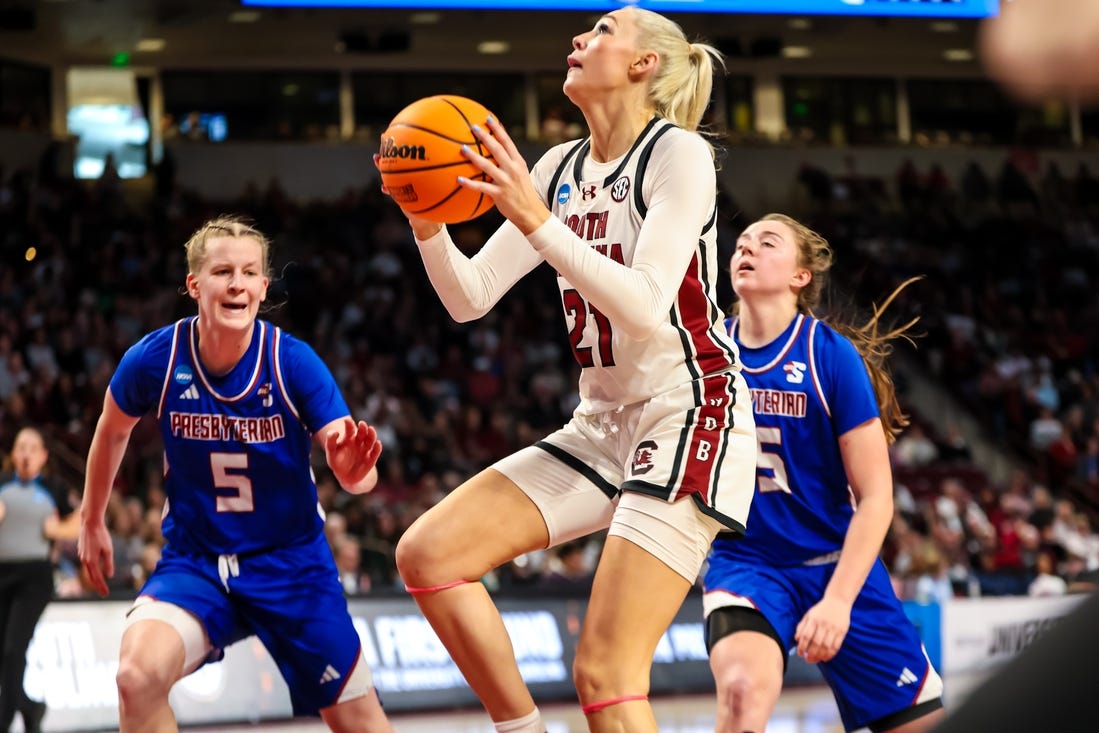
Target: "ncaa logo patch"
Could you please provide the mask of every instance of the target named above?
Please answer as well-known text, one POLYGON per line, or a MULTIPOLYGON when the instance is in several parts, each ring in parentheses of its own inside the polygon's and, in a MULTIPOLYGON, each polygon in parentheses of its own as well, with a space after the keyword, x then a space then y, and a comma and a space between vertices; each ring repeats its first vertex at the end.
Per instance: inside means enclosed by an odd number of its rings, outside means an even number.
POLYGON ((189 384, 193 379, 193 373, 189 366, 178 366, 173 373, 173 380, 178 384, 189 384))
POLYGON ((557 201, 559 205, 563 205, 567 203, 571 196, 571 186, 567 183, 563 183, 559 188, 557 194, 557 201))
POLYGON ((611 189, 612 198, 615 202, 620 203, 625 200, 629 193, 631 185, 630 180, 628 176, 623 176, 616 180, 611 189))

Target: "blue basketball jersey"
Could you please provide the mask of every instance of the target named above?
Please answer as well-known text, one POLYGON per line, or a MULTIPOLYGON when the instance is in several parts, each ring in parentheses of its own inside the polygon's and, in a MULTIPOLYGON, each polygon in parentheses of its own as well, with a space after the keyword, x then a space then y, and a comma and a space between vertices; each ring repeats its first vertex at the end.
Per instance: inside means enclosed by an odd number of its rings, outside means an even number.
POLYGON ((110 383, 110 393, 123 412, 136 417, 155 409, 165 451, 165 489, 169 505, 163 523, 164 536, 177 552, 218 554, 255 552, 309 540, 322 531, 323 524, 310 463, 312 434, 330 422, 350 413, 330 372, 311 347, 261 319, 256 321, 250 346, 244 356, 229 373, 219 376, 206 373, 198 358, 197 317, 189 317, 147 335, 125 353, 110 383))
MULTIPOLYGON (((713 555, 777 566, 799 565, 839 551, 855 508, 838 444, 838 437, 880 414, 866 367, 854 344, 821 321, 799 314, 780 337, 762 348, 750 348, 737 341, 743 364, 743 374, 751 393, 759 446, 756 489, 744 539, 719 539, 714 543, 713 555)), ((730 318, 725 324, 736 340, 736 320, 730 318)), ((707 578, 707 585, 720 583, 720 578, 707 578)))
MULTIPOLYGON (((716 539, 705 578, 704 613, 709 614, 725 606, 745 606, 759 611, 775 631, 785 651, 794 648, 796 627, 811 607, 821 599, 834 572, 855 507, 838 443, 839 436, 880 415, 865 363, 851 342, 822 322, 799 314, 780 337, 762 348, 747 348, 737 340, 744 366, 743 372, 752 396, 759 448, 756 491, 743 540, 716 539)), ((881 724, 893 727, 904 719, 892 717, 919 705, 919 715, 941 706, 942 680, 930 664, 917 632, 895 596, 887 570, 877 559, 852 607, 849 628, 838 654, 820 667, 834 693, 846 731, 881 724)), ((736 320, 726 323, 735 340, 736 320)))

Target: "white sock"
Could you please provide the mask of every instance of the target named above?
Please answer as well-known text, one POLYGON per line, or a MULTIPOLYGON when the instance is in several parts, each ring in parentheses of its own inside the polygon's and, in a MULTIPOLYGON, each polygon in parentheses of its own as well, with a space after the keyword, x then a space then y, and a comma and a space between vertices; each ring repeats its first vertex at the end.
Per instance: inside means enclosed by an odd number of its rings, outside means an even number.
POLYGON ((541 718, 539 709, 536 707, 531 713, 521 718, 502 722, 495 723, 495 729, 500 733, 545 733, 546 729, 545 725, 541 718))

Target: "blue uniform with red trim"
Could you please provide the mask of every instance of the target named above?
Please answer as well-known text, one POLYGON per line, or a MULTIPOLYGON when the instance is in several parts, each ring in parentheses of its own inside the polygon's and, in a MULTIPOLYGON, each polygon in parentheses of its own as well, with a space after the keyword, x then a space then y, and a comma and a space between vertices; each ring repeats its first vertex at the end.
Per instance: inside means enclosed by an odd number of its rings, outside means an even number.
POLYGON ((325 536, 310 460, 313 433, 350 413, 331 374, 312 348, 263 320, 256 321, 248 351, 229 373, 215 376, 204 370, 198 357, 197 318, 191 317, 150 333, 126 352, 110 383, 110 393, 123 412, 136 418, 154 409, 164 444, 166 509, 162 527, 167 542, 161 560, 140 593, 181 607, 193 613, 205 625, 217 657, 227 645, 255 633, 264 643, 286 677, 296 714, 313 714, 337 701, 343 683, 360 659, 360 646, 325 536))
MULTIPOLYGON (((865 364, 852 342, 820 321, 799 313, 783 334, 766 346, 752 349, 737 341, 752 399, 759 447, 756 490, 744 539, 716 539, 704 580, 706 615, 727 605, 755 608, 767 619, 789 651, 795 647, 794 632, 803 615, 820 600, 835 568, 855 506, 839 446, 839 436, 880 416, 865 364)), ((886 568, 878 559, 852 608, 850 628, 838 654, 820 668, 833 690, 846 728, 853 731, 911 706, 941 697, 942 681, 931 666, 917 632, 896 597, 886 568)), ((736 340, 736 321, 730 318, 727 327, 736 340)))

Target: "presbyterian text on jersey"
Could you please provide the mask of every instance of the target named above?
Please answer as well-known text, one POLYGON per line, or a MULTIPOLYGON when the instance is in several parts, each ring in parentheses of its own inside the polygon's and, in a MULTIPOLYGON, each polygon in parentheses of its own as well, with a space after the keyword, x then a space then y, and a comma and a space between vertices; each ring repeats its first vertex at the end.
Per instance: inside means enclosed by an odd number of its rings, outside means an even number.
POLYGON ((277 414, 269 417, 235 417, 217 414, 170 412, 169 417, 172 436, 186 439, 213 441, 237 441, 245 443, 261 443, 272 442, 286 436, 282 416, 277 414))
POLYGON ((805 392, 751 388, 751 395, 755 414, 775 415, 802 418, 806 416, 807 396, 805 392))

